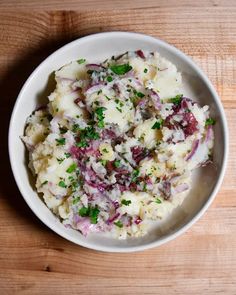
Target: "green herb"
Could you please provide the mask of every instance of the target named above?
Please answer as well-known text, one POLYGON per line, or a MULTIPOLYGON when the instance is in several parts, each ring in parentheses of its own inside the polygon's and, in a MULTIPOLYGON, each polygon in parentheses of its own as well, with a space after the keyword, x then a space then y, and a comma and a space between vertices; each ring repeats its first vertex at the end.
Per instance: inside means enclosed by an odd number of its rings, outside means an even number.
POLYGON ((113 223, 117 226, 117 227, 122 228, 123 226, 122 222, 118 220, 119 221, 113 223))
POLYGON ((92 224, 96 224, 97 222, 98 217, 100 210, 96 207, 92 208, 94 207, 82 207, 79 211, 79 215, 82 217, 90 217, 90 220, 92 224))
POLYGON ((115 162, 114 160, 114 165, 117 169, 118 168, 120 167, 120 163, 121 161, 120 160, 116 160, 115 162))
POLYGON ((58 112, 59 110, 57 107, 55 111, 58 112))
POLYGON ((42 186, 48 183, 48 181, 46 179, 42 184, 42 186))
POLYGON ((75 171, 77 167, 77 166, 74 162, 73 164, 69 166, 69 167, 66 171, 67 173, 71 173, 75 171))
POLYGON ((86 59, 81 59, 77 60, 78 65, 79 64, 82 64, 86 62, 86 59))
POLYGON ((80 200, 80 197, 77 197, 73 199, 72 203, 73 205, 77 204, 80 200))
POLYGON ((135 182, 136 181, 138 176, 139 176, 140 171, 138 170, 133 170, 133 172, 131 182, 135 182))
POLYGON ((174 98, 170 98, 170 102, 175 104, 178 105, 181 103, 183 96, 183 94, 178 94, 180 95, 176 95, 174 98))
POLYGON ((89 126, 89 127, 84 128, 86 129, 81 130, 80 137, 80 141, 76 143, 76 146, 79 147, 87 147, 88 145, 87 139, 88 140, 92 139, 95 140, 99 138, 99 135, 95 130, 93 126, 89 126))
POLYGON ((110 99, 112 98, 109 98, 106 94, 105 96, 108 101, 112 100, 110 99))
POLYGON ((74 145, 78 146, 76 147, 84 148, 88 146, 88 143, 84 140, 82 140, 74 145))
POLYGON ((108 82, 112 82, 113 80, 114 79, 110 76, 108 76, 107 79, 108 82))
POLYGON ((79 212, 78 212, 81 217, 85 217, 89 215, 90 208, 88 207, 83 207, 79 209, 79 212))
POLYGON ((88 70, 87 73, 91 75, 92 75, 94 71, 92 70, 88 70))
POLYGON ((94 104, 96 104, 98 107, 100 103, 98 102, 100 101, 95 101, 94 104))
POLYGON ((60 139, 56 139, 57 145, 57 146, 62 145, 64 145, 66 140, 65 138, 58 138, 60 139))
POLYGON ((97 95, 100 95, 102 92, 101 88, 97 93, 97 95))
POLYGON ((116 108, 121 114, 122 112, 121 108, 117 107, 116 108))
POLYGON ((78 124, 74 124, 72 127, 72 132, 76 133, 76 132, 80 131, 78 130, 80 129, 78 124))
POLYGON ((92 224, 96 224, 97 222, 98 217, 100 210, 96 207, 94 208, 90 208, 90 210, 89 214, 90 220, 92 224))
POLYGON ((147 190, 147 185, 148 184, 144 183, 143 190, 145 193, 147 190))
POLYGON ((72 157, 71 156, 71 154, 69 153, 64 153, 66 158, 72 157))
POLYGON ((155 202, 159 204, 162 203, 162 202, 158 197, 155 202))
POLYGON ((155 122, 153 126, 152 125, 151 129, 160 129, 163 123, 163 121, 161 118, 160 120, 155 122))
POLYGON ((143 98, 145 95, 141 92, 137 92, 136 94, 139 98, 143 98))
POLYGON ((107 162, 107 160, 100 160, 101 164, 104 166, 106 166, 107 162))
POLYGON ((105 147, 103 150, 102 148, 102 152, 107 153, 108 153, 108 151, 105 147))
POLYGON ((147 73, 148 71, 148 69, 146 67, 144 70, 144 73, 147 73))
POLYGON ((61 164, 64 160, 64 158, 57 158, 58 163, 61 164))
POLYGON ((131 204, 131 200, 127 200, 123 199, 122 201, 121 199, 121 204, 127 206, 129 206, 131 204))
POLYGON ((60 127, 59 130, 60 130, 60 134, 65 134, 67 131, 67 129, 62 127, 60 127))
POLYGON ((123 75, 130 71, 132 68, 133 67, 128 64, 122 64, 120 65, 113 65, 109 68, 116 74, 119 75, 123 75))
POLYGON ((103 128, 104 126, 104 120, 105 116, 104 115, 104 111, 107 109, 104 107, 100 107, 96 109, 95 112, 96 115, 98 120, 98 126, 99 128, 103 128))
POLYGON ((212 118, 208 118, 207 120, 206 118, 205 125, 205 126, 214 125, 216 122, 216 120, 212 118))
POLYGON ((65 188, 67 187, 64 181, 61 180, 58 184, 60 187, 65 188))

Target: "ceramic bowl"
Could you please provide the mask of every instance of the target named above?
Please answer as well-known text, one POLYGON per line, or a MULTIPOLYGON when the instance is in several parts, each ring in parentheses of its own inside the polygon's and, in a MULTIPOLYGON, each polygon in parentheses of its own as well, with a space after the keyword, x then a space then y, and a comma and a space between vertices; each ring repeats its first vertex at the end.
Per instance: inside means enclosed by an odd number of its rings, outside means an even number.
POLYGON ((190 58, 174 47, 158 39, 146 35, 126 32, 109 32, 91 35, 74 41, 64 46, 52 54, 39 65, 33 72, 25 83, 16 101, 11 119, 9 131, 9 152, 11 165, 16 182, 23 197, 31 209, 41 221, 59 235, 72 242, 85 247, 102 251, 115 252, 129 252, 143 250, 161 245, 177 237, 184 232, 200 218, 210 205, 220 188, 225 170, 228 151, 228 130, 224 111, 220 100, 214 88, 208 78, 190 58), (113 55, 138 49, 156 51, 176 65, 178 70, 182 72, 184 87, 184 95, 195 99, 202 105, 206 104, 210 106, 211 116, 215 118, 217 122, 214 127, 215 135, 215 142, 213 154, 214 164, 197 170, 193 177, 193 187, 182 205, 176 209, 167 219, 158 222, 150 232, 145 237, 123 240, 117 240, 102 234, 92 234, 86 237, 74 230, 65 228, 47 207, 38 195, 33 185, 34 181, 28 169, 25 147, 20 138, 24 131, 26 119, 36 107, 43 96, 45 100, 53 89, 49 82, 51 73, 65 64, 82 57, 92 62, 100 62, 113 55))

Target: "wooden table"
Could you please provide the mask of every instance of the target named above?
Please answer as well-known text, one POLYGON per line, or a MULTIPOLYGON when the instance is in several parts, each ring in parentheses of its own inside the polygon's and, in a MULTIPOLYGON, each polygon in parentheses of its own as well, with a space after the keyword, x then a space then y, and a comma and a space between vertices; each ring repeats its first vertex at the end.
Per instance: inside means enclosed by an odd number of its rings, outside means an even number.
POLYGON ((0 118, 0 218, 1 222, 0 237, 0 294, 102 294, 236 294, 236 98, 236 1, 205 0, 193 1, 182 0, 144 1, 124 1, 68 0, 66 6, 62 0, 41 1, 31 0, 0 0, 0 85, 1 95, 0 118), (7 137, 9 118, 17 95, 26 78, 43 59, 63 44, 85 35, 97 32, 114 30, 133 31, 145 33, 162 39, 174 45, 193 58, 196 63, 205 71, 215 86, 223 102, 228 119, 230 134, 230 155, 227 172, 221 189, 209 210, 194 226, 178 239, 158 248, 134 254, 116 254, 100 253, 77 246, 59 237, 45 226, 33 215, 21 196, 16 186, 10 169, 7 151, 7 137))

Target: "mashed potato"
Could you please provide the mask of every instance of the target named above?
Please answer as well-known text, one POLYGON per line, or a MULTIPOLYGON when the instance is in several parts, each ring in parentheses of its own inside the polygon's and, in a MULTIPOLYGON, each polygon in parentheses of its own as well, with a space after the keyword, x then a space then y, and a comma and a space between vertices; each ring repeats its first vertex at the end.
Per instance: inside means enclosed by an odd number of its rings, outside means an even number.
POLYGON ((181 75, 174 64, 162 57, 156 52, 152 53, 139 50, 135 52, 128 52, 118 57, 113 57, 100 64, 90 64, 84 59, 71 62, 55 72, 56 89, 49 97, 48 104, 28 117, 23 139, 31 156, 29 166, 35 176, 37 190, 42 196, 47 206, 58 216, 65 226, 75 229, 86 235, 92 232, 108 232, 112 235, 122 239, 141 236, 147 234, 149 221, 164 218, 182 203, 191 188, 191 174, 193 170, 208 163, 211 158, 214 137, 212 125, 216 122, 209 115, 209 106, 200 106, 192 100, 183 96, 181 75))

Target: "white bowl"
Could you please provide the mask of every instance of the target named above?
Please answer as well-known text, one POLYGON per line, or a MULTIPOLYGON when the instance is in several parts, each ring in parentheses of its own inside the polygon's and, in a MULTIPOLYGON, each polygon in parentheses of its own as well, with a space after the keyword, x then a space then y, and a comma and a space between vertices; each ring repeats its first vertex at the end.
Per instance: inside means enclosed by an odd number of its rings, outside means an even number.
POLYGON ((32 211, 50 228, 61 236, 79 245, 93 249, 112 252, 129 252, 142 250, 158 246, 177 237, 185 231, 200 218, 210 205, 219 189, 225 172, 228 149, 228 130, 225 115, 219 97, 209 80, 190 58, 174 47, 162 41, 146 35, 123 32, 108 32, 88 36, 74 41, 64 46, 52 54, 37 67, 25 83, 16 101, 11 119, 9 131, 9 147, 10 161, 15 179, 21 193, 32 211), (169 218, 159 222, 149 234, 141 238, 122 240, 116 240, 100 234, 95 234, 85 237, 75 230, 66 229, 47 207, 39 197, 34 188, 32 178, 28 169, 25 147, 20 138, 24 131, 26 119, 37 106, 40 94, 47 93, 48 81, 50 74, 63 65, 79 58, 85 58, 91 62, 102 61, 108 57, 122 53, 129 50, 136 50, 138 49, 153 51, 155 50, 175 64, 182 73, 185 90, 184 95, 188 95, 192 98, 198 100, 201 105, 208 104, 211 110, 211 116, 217 120, 215 127, 214 165, 199 169, 194 176, 193 188, 181 207, 177 208, 169 218))

